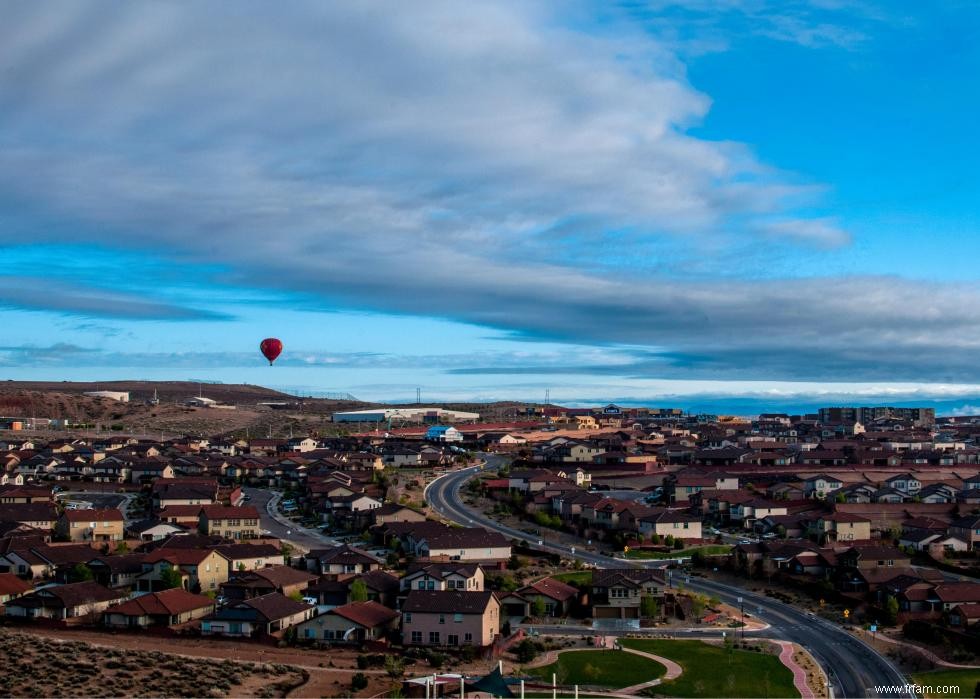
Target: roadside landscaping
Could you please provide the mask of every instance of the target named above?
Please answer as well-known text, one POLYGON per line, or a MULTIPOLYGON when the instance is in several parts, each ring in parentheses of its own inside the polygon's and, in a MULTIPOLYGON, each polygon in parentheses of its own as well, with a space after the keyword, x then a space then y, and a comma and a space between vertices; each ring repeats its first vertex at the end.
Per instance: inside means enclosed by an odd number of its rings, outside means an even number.
POLYGON ((980 689, 980 668, 972 669, 944 670, 919 673, 912 675, 914 683, 926 687, 932 688, 932 693, 927 692, 922 695, 927 699, 934 697, 975 697, 980 689), (947 687, 959 687, 959 691, 952 690, 940 691, 947 687))
POLYGON ((631 549, 624 555, 629 559, 652 559, 656 560, 665 559, 672 559, 693 556, 695 552, 699 552, 705 556, 720 555, 729 553, 732 547, 727 545, 708 545, 664 552, 660 552, 642 549, 631 549))
POLYGON ((581 650, 561 652, 554 663, 527 670, 528 674, 540 678, 544 681, 550 683, 554 672, 559 685, 574 685, 612 688, 617 689, 643 683, 663 676, 666 672, 666 668, 658 662, 645 658, 615 650, 581 650))
POLYGON ((675 660, 684 670, 680 677, 641 691, 648 696, 697 697, 728 697, 733 699, 746 697, 797 698, 801 696, 793 682, 793 673, 780 662, 777 655, 762 652, 742 650, 709 644, 702 641, 624 638, 619 640, 623 646, 675 660))

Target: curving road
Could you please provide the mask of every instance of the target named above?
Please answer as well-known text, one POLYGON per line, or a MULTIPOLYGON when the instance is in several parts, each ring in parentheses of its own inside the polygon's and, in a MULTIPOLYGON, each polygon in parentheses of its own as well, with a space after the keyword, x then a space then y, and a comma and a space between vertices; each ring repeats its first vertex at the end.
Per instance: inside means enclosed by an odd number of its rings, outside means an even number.
MULTIPOLYGON (((806 648, 827 672, 834 697, 915 697, 910 692, 877 693, 875 686, 904 686, 908 681, 892 663, 876 651, 835 624, 807 614, 787 604, 735 587, 698 578, 685 578, 687 588, 715 596, 737 608, 739 596, 744 600, 744 606, 770 627, 762 631, 746 632, 756 636, 794 641, 806 648)), ((484 466, 474 466, 441 476, 428 485, 423 496, 435 512, 456 523, 494 530, 516 540, 528 539, 528 533, 505 526, 463 503, 459 495, 460 487, 484 466)), ((631 566, 636 567, 664 567, 668 561, 641 562, 617 559, 554 542, 531 543, 537 549, 575 559, 604 568, 631 566)), ((504 460, 502 456, 486 455, 486 467, 493 469, 504 460)), ((553 632, 567 633, 572 630, 558 625, 553 632)), ((552 627, 536 627, 540 630, 551 631, 552 627)), ((674 583, 680 576, 674 575, 674 583)))

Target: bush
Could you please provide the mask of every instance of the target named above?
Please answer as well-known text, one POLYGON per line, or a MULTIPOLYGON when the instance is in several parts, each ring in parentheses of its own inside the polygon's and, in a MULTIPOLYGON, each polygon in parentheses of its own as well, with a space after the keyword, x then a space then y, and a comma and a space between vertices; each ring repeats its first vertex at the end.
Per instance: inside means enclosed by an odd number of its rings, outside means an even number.
POLYGON ((358 672, 353 675, 351 681, 351 691, 358 691, 367 687, 368 685, 368 680, 364 673, 358 672))
POLYGON ((515 655, 520 663, 525 664, 532 662, 544 649, 542 644, 531 639, 526 638, 514 647, 515 655))

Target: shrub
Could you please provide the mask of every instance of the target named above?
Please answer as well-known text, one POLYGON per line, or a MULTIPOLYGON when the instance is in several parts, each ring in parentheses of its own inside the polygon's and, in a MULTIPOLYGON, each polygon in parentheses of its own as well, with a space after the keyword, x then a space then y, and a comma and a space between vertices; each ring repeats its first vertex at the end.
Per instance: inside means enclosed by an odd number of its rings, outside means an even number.
POLYGON ((353 675, 351 681, 351 691, 358 691, 367 687, 368 685, 368 679, 364 673, 358 672, 353 675))

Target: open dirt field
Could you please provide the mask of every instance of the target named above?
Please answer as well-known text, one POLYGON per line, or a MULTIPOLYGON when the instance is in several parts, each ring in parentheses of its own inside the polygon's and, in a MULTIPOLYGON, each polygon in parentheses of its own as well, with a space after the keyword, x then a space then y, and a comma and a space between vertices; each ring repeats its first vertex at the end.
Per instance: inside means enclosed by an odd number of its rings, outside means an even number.
POLYGON ((308 671, 280 663, 241 663, 229 659, 213 660, 194 659, 153 650, 143 650, 133 647, 141 644, 128 644, 124 647, 98 646, 78 640, 34 635, 3 629, 0 633, 0 654, 9 660, 0 676, 0 695, 27 697, 92 697, 115 696, 206 697, 282 697, 307 682, 308 671))

